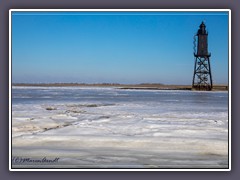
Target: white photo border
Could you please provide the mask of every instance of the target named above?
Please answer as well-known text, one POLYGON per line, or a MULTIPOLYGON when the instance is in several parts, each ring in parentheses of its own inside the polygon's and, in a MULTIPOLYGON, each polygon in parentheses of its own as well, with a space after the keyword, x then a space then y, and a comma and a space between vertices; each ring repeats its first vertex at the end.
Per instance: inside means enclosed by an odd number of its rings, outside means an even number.
POLYGON ((231 9, 10 9, 9 12, 9 171, 231 171, 231 9), (229 29, 228 38, 229 42, 228 47, 228 160, 229 160, 227 169, 166 169, 126 169, 123 168, 119 169, 110 169, 112 168, 106 169, 84 169, 78 168, 74 169, 56 168, 45 169, 45 168, 40 169, 23 168, 19 169, 15 168, 12 168, 12 25, 12 12, 90 12, 95 12, 151 12, 228 12, 228 31, 229 29))

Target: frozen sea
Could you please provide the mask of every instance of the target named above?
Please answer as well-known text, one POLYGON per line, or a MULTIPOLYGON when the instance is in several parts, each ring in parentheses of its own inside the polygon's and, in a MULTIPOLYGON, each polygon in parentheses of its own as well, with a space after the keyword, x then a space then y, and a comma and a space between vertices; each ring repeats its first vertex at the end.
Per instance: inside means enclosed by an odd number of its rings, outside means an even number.
POLYGON ((207 92, 168 90, 132 90, 104 87, 12 87, 12 168, 19 168, 168 168, 228 168, 228 92, 207 92))

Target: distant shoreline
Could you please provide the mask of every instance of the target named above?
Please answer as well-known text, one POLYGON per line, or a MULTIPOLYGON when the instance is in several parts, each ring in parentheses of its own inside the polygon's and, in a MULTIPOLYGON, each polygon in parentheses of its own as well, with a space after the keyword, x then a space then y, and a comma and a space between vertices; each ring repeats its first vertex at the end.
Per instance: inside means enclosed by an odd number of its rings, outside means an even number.
MULTIPOLYGON (((13 83, 12 86, 16 86, 39 87, 115 87, 121 89, 127 89, 146 90, 192 90, 192 86, 190 85, 168 85, 153 83, 132 84, 127 84, 107 83, 92 84, 78 83, 13 83)), ((213 91, 228 91, 228 85, 213 85, 213 91)))

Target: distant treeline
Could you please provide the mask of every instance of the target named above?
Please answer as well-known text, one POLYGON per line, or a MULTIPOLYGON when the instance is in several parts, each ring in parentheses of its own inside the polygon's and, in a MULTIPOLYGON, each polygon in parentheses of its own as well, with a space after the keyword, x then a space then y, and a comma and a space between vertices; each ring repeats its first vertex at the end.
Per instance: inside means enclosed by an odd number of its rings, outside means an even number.
MULTIPOLYGON (((192 86, 190 85, 166 85, 159 83, 147 83, 133 84, 129 84, 109 83, 95 83, 91 84, 85 83, 14 83, 11 85, 16 86, 26 86, 45 87, 75 87, 79 86, 79 87, 83 86, 98 87, 116 87, 122 89, 141 89, 160 90, 192 90, 192 86)), ((229 90, 228 85, 213 85, 213 91, 225 91, 229 90)))
POLYGON ((12 83, 13 86, 137 86, 135 85, 142 86, 151 86, 158 85, 162 85, 164 84, 158 83, 148 83, 132 84, 128 84, 112 83, 12 83))

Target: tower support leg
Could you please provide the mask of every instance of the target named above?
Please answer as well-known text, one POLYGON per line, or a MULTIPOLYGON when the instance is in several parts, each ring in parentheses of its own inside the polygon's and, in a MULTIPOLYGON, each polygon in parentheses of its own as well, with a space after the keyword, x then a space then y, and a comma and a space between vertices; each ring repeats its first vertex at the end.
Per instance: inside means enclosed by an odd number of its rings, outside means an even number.
POLYGON ((193 77, 192 85, 192 89, 195 90, 199 90, 208 91, 212 90, 213 85, 212 84, 212 77, 210 64, 210 60, 209 56, 195 56, 195 61, 193 77))

